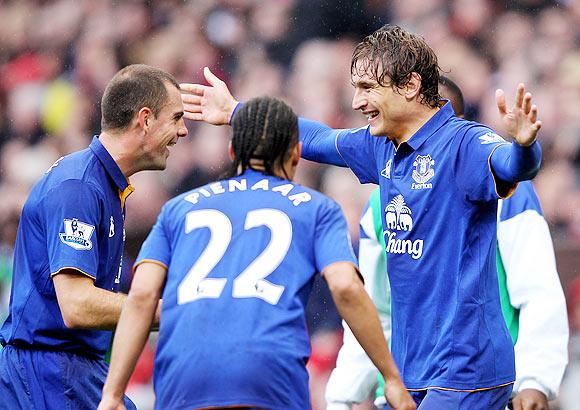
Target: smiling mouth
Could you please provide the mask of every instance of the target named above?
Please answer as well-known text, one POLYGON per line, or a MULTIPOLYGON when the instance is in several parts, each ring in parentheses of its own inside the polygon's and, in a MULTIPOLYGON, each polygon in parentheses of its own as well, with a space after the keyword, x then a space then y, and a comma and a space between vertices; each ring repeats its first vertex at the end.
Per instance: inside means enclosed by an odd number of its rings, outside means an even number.
POLYGON ((167 146, 167 147, 171 147, 175 145, 176 145, 177 141, 172 141, 168 143, 167 146))
POLYGON ((373 111, 369 112, 363 113, 367 118, 370 121, 376 118, 379 114, 379 112, 377 111, 373 111))

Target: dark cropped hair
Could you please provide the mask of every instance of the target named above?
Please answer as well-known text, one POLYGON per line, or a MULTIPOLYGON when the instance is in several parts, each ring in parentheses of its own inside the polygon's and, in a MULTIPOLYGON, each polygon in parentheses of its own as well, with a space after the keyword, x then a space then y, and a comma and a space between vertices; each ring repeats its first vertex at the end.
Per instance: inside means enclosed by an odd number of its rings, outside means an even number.
POLYGON ((433 108, 437 107, 440 99, 438 91, 439 69, 437 58, 434 52, 421 36, 410 32, 398 26, 387 24, 365 38, 355 48, 351 62, 351 76, 355 74, 361 75, 366 74, 376 80, 378 84, 384 87, 389 86, 396 90, 406 86, 413 72, 421 76, 420 102, 433 108))
POLYGON ((290 155, 292 150, 298 142, 298 117, 289 106, 281 100, 271 97, 258 97, 248 101, 236 112, 231 122, 233 129, 232 147, 234 152, 234 159, 230 169, 226 174, 226 179, 239 174, 252 167, 250 163, 252 159, 260 160, 264 167, 264 173, 268 175, 275 175, 276 166, 282 170, 287 178, 283 165, 290 155))
POLYGON ((439 91, 442 97, 449 99, 455 112, 456 116, 460 117, 464 116, 465 107, 463 95, 461 90, 457 84, 449 78, 445 76, 441 75, 439 81, 439 91))
POLYGON ((179 84, 173 76, 157 68, 141 64, 135 64, 126 67, 117 72, 108 84, 101 100, 101 130, 118 130, 126 128, 139 110, 144 107, 150 108, 156 117, 167 102, 168 96, 166 85, 170 84, 179 89, 179 84))

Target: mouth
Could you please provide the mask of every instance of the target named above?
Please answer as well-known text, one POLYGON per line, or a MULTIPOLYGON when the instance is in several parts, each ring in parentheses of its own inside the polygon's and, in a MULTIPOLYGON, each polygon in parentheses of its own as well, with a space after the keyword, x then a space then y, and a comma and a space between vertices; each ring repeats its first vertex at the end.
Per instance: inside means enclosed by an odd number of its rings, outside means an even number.
POLYGON ((175 144, 176 146, 177 140, 174 140, 170 141, 168 144, 167 142, 167 147, 173 147, 175 144))
POLYGON ((363 116, 364 114, 367 118, 367 119, 369 122, 373 120, 378 117, 379 113, 378 111, 369 111, 367 112, 363 112, 363 116))

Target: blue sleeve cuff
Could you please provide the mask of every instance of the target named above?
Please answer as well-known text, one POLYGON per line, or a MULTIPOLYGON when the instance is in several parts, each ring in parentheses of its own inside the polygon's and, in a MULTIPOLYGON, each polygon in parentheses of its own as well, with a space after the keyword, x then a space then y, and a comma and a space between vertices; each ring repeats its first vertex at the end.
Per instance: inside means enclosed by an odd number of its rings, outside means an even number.
POLYGON ((242 107, 244 103, 242 102, 238 102, 236 105, 236 106, 233 111, 229 120, 229 124, 231 127, 232 121, 233 119, 238 110, 242 107))
POLYGON ((533 179, 539 171, 542 157, 541 145, 536 141, 528 147, 524 147, 514 142, 499 147, 495 149, 491 157, 491 165, 493 173, 498 179, 508 182, 515 182, 533 179))
POLYGON ((340 130, 332 129, 326 125, 310 120, 299 118, 299 140, 303 143, 302 150, 302 157, 316 162, 329 164, 344 167, 348 166, 337 150, 336 141, 340 130))

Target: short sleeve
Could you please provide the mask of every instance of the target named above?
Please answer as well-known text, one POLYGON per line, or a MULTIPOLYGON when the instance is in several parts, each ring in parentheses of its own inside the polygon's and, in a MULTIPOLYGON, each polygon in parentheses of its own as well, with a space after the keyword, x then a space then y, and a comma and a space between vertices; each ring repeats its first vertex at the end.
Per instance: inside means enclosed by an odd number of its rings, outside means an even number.
POLYGON ((357 177, 361 183, 373 183, 378 184, 378 179, 379 175, 376 158, 377 152, 377 145, 385 142, 385 137, 376 137, 370 134, 369 126, 348 130, 342 130, 338 135, 336 141, 338 151, 347 165, 357 177))
POLYGON ((315 252, 315 262, 317 271, 322 272, 324 268, 335 262, 350 262, 356 265, 356 258, 353 251, 349 236, 346 222, 339 206, 330 200, 327 200, 323 206, 319 209, 315 231, 315 242, 314 246, 315 252))
POLYGON ((466 193, 467 199, 471 201, 494 201, 505 196, 501 194, 512 187, 504 187, 502 181, 497 181, 492 172, 490 162, 491 155, 496 148, 507 143, 503 138, 488 128, 480 125, 468 128, 459 144, 458 151, 458 158, 455 165, 456 169, 456 177, 460 190, 466 193), (503 185, 498 187, 498 183, 503 185))
POLYGON ((46 234, 48 256, 51 274, 53 275, 67 268, 75 269, 94 279, 97 277, 99 262, 98 235, 101 223, 102 196, 93 185, 79 180, 66 180, 48 192, 41 203, 46 234))
POLYGON ((141 263, 146 262, 156 262, 168 268, 171 260, 171 241, 168 233, 168 227, 166 223, 167 213, 167 206, 164 206, 154 226, 142 246, 135 264, 135 267, 141 263))

